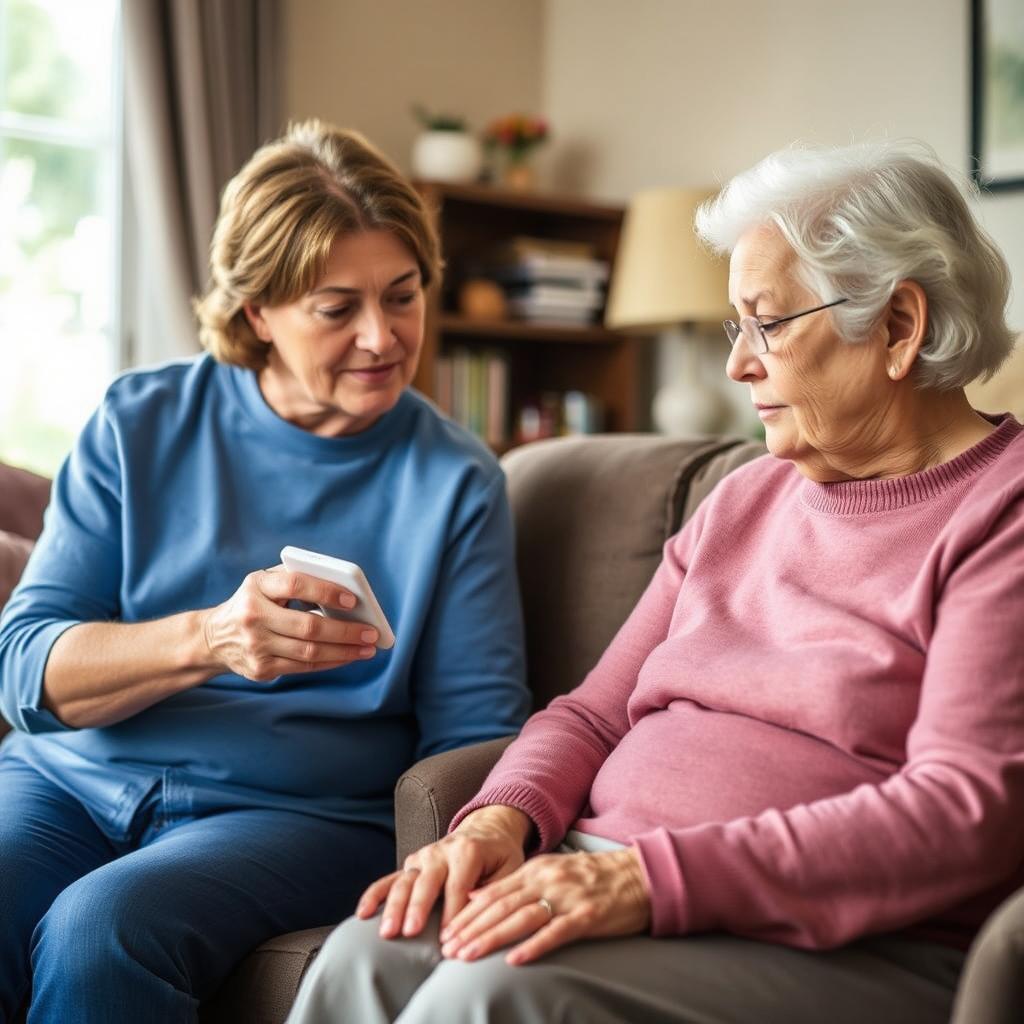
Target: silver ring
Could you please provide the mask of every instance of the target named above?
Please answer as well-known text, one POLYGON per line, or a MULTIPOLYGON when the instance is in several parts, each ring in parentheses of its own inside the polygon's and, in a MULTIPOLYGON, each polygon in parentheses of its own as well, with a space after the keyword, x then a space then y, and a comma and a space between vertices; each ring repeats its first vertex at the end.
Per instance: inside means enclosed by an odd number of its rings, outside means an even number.
POLYGON ((551 903, 544 897, 539 897, 536 902, 549 914, 549 918, 553 918, 555 915, 554 909, 551 903))

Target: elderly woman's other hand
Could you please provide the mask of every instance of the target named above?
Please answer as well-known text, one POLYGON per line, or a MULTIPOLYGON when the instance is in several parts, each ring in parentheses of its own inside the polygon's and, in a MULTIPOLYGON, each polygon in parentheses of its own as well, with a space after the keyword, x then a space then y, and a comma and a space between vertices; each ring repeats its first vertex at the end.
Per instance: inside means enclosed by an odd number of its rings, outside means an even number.
POLYGON ((533 827, 531 819, 523 812, 508 806, 495 805, 480 808, 468 815, 451 834, 407 856, 403 871, 394 872, 373 883, 362 896, 356 909, 357 916, 368 919, 384 903, 380 934, 385 938, 416 935, 421 932, 434 905, 443 890, 444 902, 441 925, 443 929, 465 906, 470 892, 479 885, 505 878, 523 864, 526 841, 533 827))
POLYGON ((441 933, 442 953, 447 957, 472 961, 518 941, 505 959, 512 965, 534 960, 556 948, 581 939, 631 935, 648 930, 651 914, 650 901, 638 855, 632 848, 608 852, 546 855, 529 860, 510 876, 471 893, 468 904, 441 933))
POLYGON ((209 654, 212 670, 234 672, 250 680, 266 682, 284 674, 326 670, 373 657, 376 651, 377 630, 365 624, 338 620, 285 607, 293 600, 330 607, 348 609, 354 607, 356 598, 344 588, 302 573, 285 571, 282 566, 249 574, 235 593, 225 602, 202 613, 202 632, 209 654))

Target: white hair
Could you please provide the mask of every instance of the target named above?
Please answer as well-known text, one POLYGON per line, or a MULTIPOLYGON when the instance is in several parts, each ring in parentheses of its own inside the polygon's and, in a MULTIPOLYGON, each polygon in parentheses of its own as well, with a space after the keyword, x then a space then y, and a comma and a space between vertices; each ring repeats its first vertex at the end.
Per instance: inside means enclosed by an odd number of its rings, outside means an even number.
POLYGON ((702 240, 714 250, 728 254, 748 229, 773 223, 798 256, 801 281, 825 302, 843 296, 849 301, 830 310, 841 337, 850 342, 862 341, 876 324, 899 281, 914 280, 924 289, 928 304, 928 329, 914 370, 917 386, 944 389, 960 388, 976 378, 990 379, 1009 354, 1015 340, 1004 319, 1011 279, 1005 258, 971 213, 963 193, 973 188, 963 179, 959 187, 929 148, 920 143, 878 142, 839 148, 795 147, 774 153, 733 179, 696 213, 696 229, 702 240))

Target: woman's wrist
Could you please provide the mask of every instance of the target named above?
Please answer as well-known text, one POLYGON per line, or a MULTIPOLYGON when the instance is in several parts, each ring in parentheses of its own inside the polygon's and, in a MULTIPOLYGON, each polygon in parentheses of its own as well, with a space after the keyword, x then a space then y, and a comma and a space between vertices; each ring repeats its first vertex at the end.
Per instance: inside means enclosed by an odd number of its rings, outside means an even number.
POLYGON ((521 847, 525 847, 534 830, 534 824, 530 816, 517 808, 508 805, 494 804, 475 809, 462 820, 454 831, 456 832, 483 829, 488 831, 495 830, 504 832, 521 847))

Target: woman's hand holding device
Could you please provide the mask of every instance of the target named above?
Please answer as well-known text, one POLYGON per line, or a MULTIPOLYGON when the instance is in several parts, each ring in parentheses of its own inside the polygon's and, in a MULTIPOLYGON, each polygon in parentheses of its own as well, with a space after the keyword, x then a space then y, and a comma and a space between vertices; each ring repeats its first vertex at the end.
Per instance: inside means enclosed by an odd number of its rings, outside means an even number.
POLYGON ((212 658, 221 668, 255 681, 269 681, 281 675, 330 669, 373 657, 383 637, 379 629, 365 622, 344 620, 288 608, 289 601, 297 600, 332 610, 356 610, 359 599, 344 586, 282 566, 250 573, 227 601, 206 611, 202 623, 203 636, 212 658))

